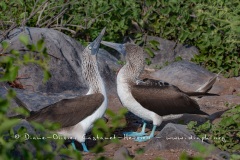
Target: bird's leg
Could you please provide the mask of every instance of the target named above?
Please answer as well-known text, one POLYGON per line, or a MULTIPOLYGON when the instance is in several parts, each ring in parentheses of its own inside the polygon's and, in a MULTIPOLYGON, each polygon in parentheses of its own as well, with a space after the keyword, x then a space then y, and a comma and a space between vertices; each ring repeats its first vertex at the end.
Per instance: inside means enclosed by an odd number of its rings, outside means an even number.
POLYGON ((146 135, 145 130, 146 126, 146 122, 144 121, 143 120, 143 124, 141 132, 123 132, 124 136, 133 137, 143 136, 146 135))
POLYGON ((84 153, 85 152, 89 152, 89 150, 88 150, 86 145, 85 142, 82 142, 81 144, 83 148, 84 153))
POLYGON ((71 143, 74 150, 76 150, 76 147, 73 139, 71 143))
POLYGON ((155 125, 154 125, 150 135, 148 136, 140 136, 135 139, 135 141, 139 142, 143 142, 148 140, 154 137, 154 134, 157 126, 155 125))

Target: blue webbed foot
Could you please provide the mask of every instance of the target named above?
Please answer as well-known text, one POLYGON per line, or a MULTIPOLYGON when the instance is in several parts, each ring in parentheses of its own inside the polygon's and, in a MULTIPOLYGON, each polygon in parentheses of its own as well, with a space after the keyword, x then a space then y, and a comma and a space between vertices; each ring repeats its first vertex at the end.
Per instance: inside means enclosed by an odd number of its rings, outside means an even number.
POLYGON ((140 132, 123 132, 124 136, 130 137, 134 137, 145 136, 146 135, 145 130, 146 126, 146 122, 144 121, 143 120, 143 124, 142 131, 140 132))
POLYGON ((89 150, 88 150, 86 145, 85 142, 82 142, 81 144, 83 148, 84 153, 85 152, 89 152, 89 150))
POLYGON ((152 136, 138 136, 140 137, 136 137, 135 140, 137 142, 144 142, 149 140, 154 137, 152 136))
POLYGON ((124 136, 129 137, 135 137, 144 136, 147 134, 143 132, 123 132, 124 136))
POLYGON ((139 142, 143 142, 147 141, 155 136, 154 135, 156 129, 156 125, 154 125, 150 135, 148 136, 140 136, 135 139, 135 141, 139 142))
POLYGON ((76 147, 74 141, 71 142, 71 143, 74 150, 76 150, 76 147))

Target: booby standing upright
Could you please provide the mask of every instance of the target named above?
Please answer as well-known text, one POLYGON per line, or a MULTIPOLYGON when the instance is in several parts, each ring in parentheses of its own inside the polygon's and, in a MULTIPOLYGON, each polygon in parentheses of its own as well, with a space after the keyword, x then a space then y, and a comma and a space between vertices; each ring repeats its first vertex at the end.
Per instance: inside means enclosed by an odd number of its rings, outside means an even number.
POLYGON ((120 70, 117 76, 117 89, 118 95, 124 107, 127 107, 129 111, 130 111, 139 117, 143 119, 143 126, 141 132, 127 132, 123 133, 127 136, 137 137, 136 141, 145 141, 153 137, 156 127, 160 125, 163 120, 174 119, 180 117, 185 113, 194 114, 206 114, 205 112, 201 111, 199 106, 195 100, 188 97, 192 95, 196 96, 199 95, 203 95, 206 93, 193 92, 189 92, 189 93, 181 91, 178 87, 171 85, 168 83, 163 81, 148 79, 141 80, 139 77, 142 72, 144 68, 144 52, 142 48, 134 44, 130 43, 120 44, 102 41, 101 43, 112 48, 116 50, 124 55, 126 59, 126 63, 120 70), (149 121, 153 122, 153 128, 151 133, 148 137, 145 133, 146 122, 144 121, 149 121))
MULTIPOLYGON (((85 96, 81 96, 71 99, 64 99, 54 104, 48 106, 36 112, 31 112, 27 120, 32 121, 43 122, 47 120, 51 122, 59 123, 62 127, 56 132, 67 137, 76 139, 77 141, 81 143, 84 151, 89 152, 85 144, 85 134, 90 130, 92 126, 95 121, 103 116, 107 107, 107 97, 104 83, 101 77, 99 72, 97 63, 96 56, 98 52, 101 40, 105 32, 105 27, 96 39, 86 47, 82 53, 82 73, 89 85, 89 90, 85 96)), ((72 142, 74 149, 76 149, 74 142, 72 142)))

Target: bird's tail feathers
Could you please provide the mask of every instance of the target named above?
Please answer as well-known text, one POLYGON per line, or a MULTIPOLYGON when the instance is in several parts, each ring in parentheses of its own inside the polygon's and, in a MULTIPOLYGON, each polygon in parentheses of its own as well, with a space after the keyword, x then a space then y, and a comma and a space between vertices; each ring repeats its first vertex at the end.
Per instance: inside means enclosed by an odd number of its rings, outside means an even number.
POLYGON ((198 92, 208 92, 212 87, 214 83, 215 83, 221 72, 221 71, 213 77, 199 88, 195 91, 198 92))
POLYGON ((209 116, 208 118, 211 122, 220 117, 227 111, 230 109, 227 109, 225 110, 214 113, 210 115, 209 116))

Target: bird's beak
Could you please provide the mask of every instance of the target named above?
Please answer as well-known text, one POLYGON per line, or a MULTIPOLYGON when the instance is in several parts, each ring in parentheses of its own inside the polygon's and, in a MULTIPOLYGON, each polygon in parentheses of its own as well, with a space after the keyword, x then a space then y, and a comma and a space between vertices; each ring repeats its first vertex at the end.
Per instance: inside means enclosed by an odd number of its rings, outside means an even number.
POLYGON ((98 37, 89 45, 91 48, 91 53, 92 55, 96 55, 98 53, 100 44, 101 41, 106 29, 106 27, 104 27, 98 37))
POLYGON ((125 56, 126 55, 126 51, 125 44, 114 43, 105 41, 101 41, 101 45, 102 44, 109 47, 114 49, 117 50, 117 51, 125 56))

